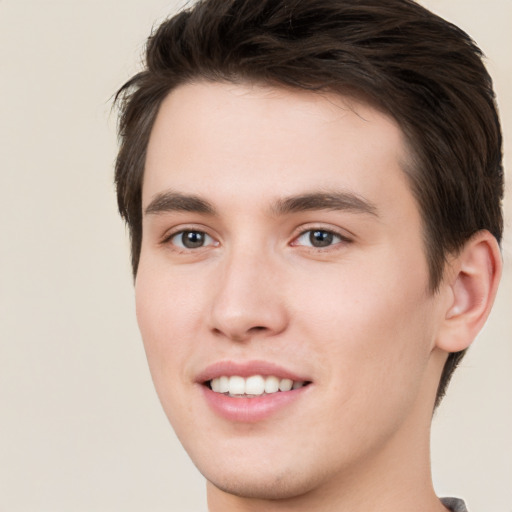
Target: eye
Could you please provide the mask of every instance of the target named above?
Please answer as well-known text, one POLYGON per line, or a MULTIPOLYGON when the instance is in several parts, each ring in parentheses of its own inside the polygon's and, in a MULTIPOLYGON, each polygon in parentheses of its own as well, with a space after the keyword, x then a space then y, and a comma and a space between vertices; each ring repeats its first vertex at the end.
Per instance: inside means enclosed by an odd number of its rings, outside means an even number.
POLYGON ((312 229, 304 232, 294 241, 293 245, 298 245, 317 248, 325 248, 339 243, 344 241, 348 242, 348 239, 331 231, 320 229, 312 229))
POLYGON ((214 239, 210 236, 204 232, 200 231, 190 230, 181 231, 172 235, 169 239, 170 242, 177 247, 183 249, 195 249, 207 246, 217 245, 214 239))

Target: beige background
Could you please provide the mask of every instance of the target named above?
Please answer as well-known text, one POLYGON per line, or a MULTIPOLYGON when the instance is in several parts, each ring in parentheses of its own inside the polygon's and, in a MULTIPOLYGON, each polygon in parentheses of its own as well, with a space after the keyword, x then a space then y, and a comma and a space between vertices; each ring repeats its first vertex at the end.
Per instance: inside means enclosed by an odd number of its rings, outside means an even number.
MULTIPOLYGON (((0 511, 196 511, 206 508, 202 479, 183 452, 165 418, 153 390, 135 320, 125 229, 117 217, 112 180, 112 165, 116 152, 115 116, 110 114, 110 95, 137 69, 145 39, 154 23, 175 9, 176 2, 157 0, 0 0, 0 236, 0 511)), ((433 432, 434 479, 439 493, 466 497, 472 512, 512 512, 512 284, 510 152, 504 280, 493 316, 455 378, 449 395, 436 417, 433 432)), ((470 32, 488 55, 488 64, 495 80, 506 138, 505 148, 512 149, 512 30, 512 0, 424 0, 425 4, 470 32)))

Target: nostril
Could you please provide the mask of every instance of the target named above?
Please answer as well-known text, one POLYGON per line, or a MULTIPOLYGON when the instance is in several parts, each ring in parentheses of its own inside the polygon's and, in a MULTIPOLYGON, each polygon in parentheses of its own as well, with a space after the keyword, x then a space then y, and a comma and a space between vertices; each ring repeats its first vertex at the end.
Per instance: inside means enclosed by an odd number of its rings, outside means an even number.
POLYGON ((267 331, 269 329, 263 326, 254 326, 248 330, 248 334, 255 334, 259 332, 267 331))
POLYGON ((262 326, 256 326, 250 329, 251 330, 258 331, 265 330, 266 328, 262 326))

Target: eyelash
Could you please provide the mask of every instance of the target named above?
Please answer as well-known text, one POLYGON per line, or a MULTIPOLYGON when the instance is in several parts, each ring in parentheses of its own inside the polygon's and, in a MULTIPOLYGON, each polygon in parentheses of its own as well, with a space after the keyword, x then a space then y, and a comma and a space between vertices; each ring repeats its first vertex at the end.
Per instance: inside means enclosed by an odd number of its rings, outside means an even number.
MULTIPOLYGON (((327 251, 340 244, 348 244, 352 242, 350 238, 334 230, 320 227, 313 227, 303 230, 295 236, 290 244, 293 247, 303 247, 309 250, 322 251, 327 251), (315 233, 327 240, 327 245, 323 246, 315 246, 312 238, 315 233), (300 240, 308 236, 310 244, 304 243, 299 243, 300 240)), ((205 231, 200 229, 189 228, 173 232, 164 238, 161 243, 164 245, 171 244, 177 251, 184 252, 194 251, 199 249, 203 249, 210 246, 218 246, 220 243, 205 231), (203 243, 194 247, 186 247, 183 242, 186 234, 198 236, 208 243, 203 243), (178 237, 181 237, 179 243, 172 241, 178 237)))

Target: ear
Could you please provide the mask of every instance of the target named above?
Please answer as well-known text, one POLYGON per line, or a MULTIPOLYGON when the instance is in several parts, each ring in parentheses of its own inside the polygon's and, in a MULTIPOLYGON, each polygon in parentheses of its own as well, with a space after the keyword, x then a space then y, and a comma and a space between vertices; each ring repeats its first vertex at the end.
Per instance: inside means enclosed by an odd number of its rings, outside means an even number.
POLYGON ((466 243, 457 255, 448 265, 447 271, 442 287, 448 287, 450 299, 445 311, 445 316, 435 346, 447 352, 458 352, 469 347, 483 326, 493 305, 501 275, 502 261, 498 244, 494 236, 484 229, 478 232, 470 239, 466 243))

